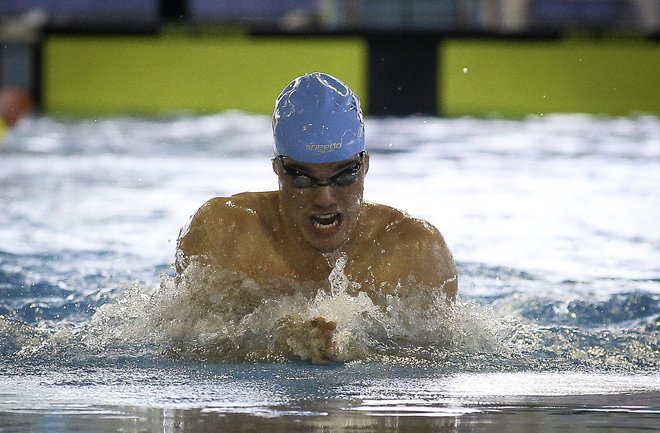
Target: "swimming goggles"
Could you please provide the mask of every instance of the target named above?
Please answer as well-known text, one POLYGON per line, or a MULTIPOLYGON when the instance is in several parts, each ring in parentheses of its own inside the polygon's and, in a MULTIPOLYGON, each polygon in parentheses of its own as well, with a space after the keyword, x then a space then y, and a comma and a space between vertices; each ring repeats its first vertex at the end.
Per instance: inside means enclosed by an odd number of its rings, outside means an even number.
POLYGON ((327 180, 323 181, 319 179, 309 175, 298 169, 285 165, 282 156, 277 157, 281 161, 283 170, 290 176, 292 184, 298 188, 305 188, 323 186, 346 186, 350 185, 356 181, 363 164, 363 157, 364 151, 359 154, 359 160, 334 175, 327 180))

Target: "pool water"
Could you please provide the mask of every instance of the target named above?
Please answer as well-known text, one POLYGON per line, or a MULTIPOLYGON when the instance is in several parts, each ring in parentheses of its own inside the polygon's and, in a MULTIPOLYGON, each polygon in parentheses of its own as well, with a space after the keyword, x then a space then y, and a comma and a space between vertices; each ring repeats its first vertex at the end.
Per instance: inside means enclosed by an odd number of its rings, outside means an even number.
MULTIPOLYGON (((262 302, 245 318, 232 313, 247 303, 245 293, 226 295, 227 312, 194 315, 183 288, 174 283, 172 266, 178 233, 198 207, 211 196, 278 188, 270 163, 272 141, 269 117, 230 112, 221 115, 78 120, 30 118, 0 143, 0 432, 285 431, 477 431, 500 432, 553 431, 655 431, 660 420, 660 183, 660 119, 649 116, 606 118, 578 115, 536 116, 518 120, 460 118, 367 119, 367 142, 372 158, 365 188, 365 199, 394 206, 434 224, 444 235, 459 266, 459 301, 451 306, 424 294, 405 302, 391 298, 385 312, 341 285, 312 297, 291 296, 262 302), (273 321, 289 312, 304 315, 323 314, 336 320, 343 363, 319 366, 280 357, 271 347, 273 321)), ((249 295, 259 299, 260 289, 249 286, 249 295)))

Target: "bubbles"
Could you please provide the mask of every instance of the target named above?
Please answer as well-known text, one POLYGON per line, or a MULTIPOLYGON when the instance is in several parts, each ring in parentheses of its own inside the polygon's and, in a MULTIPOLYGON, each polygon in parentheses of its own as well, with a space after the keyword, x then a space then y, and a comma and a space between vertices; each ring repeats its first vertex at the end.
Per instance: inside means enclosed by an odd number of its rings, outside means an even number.
POLYGON ((21 352, 24 347, 33 347, 39 344, 44 340, 45 336, 33 328, 21 322, 9 319, 0 315, 0 357, 9 357, 21 352))

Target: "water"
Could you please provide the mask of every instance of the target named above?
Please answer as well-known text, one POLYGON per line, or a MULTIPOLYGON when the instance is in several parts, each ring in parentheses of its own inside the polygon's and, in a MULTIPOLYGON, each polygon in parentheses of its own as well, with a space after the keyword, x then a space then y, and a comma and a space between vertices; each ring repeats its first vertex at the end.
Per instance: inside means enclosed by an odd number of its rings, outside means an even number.
MULTIPOLYGON (((424 118, 367 120, 367 136, 372 158, 364 194, 368 200, 395 206, 433 223, 443 232, 459 266, 459 301, 451 307, 423 293, 407 302, 390 298, 385 312, 363 297, 356 297, 339 277, 332 293, 263 300, 264 290, 243 280, 241 288, 215 300, 216 314, 202 314, 184 285, 175 286, 171 266, 179 230, 207 198, 243 191, 276 189, 277 183, 270 167, 270 122, 267 117, 228 113, 216 116, 149 119, 122 118, 81 121, 30 119, 7 137, 0 150, 0 432, 160 431, 164 432, 241 431, 521 431, 654 431, 660 419, 660 194, 660 120, 654 117, 604 118, 576 115, 532 117, 521 120, 424 118), (320 367, 289 359, 272 345, 277 320, 291 313, 306 318, 320 313, 336 319, 342 363, 320 367)), ((220 272, 203 277, 227 285, 229 276, 220 272)))

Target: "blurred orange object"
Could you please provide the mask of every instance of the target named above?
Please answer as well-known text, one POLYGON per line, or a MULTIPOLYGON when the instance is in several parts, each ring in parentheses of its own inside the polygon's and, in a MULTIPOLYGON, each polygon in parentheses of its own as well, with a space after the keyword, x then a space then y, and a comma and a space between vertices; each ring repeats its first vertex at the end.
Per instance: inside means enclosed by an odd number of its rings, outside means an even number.
POLYGON ((27 90, 18 88, 5 88, 0 90, 0 117, 8 127, 12 127, 19 121, 33 110, 34 106, 33 100, 31 95, 27 90))

